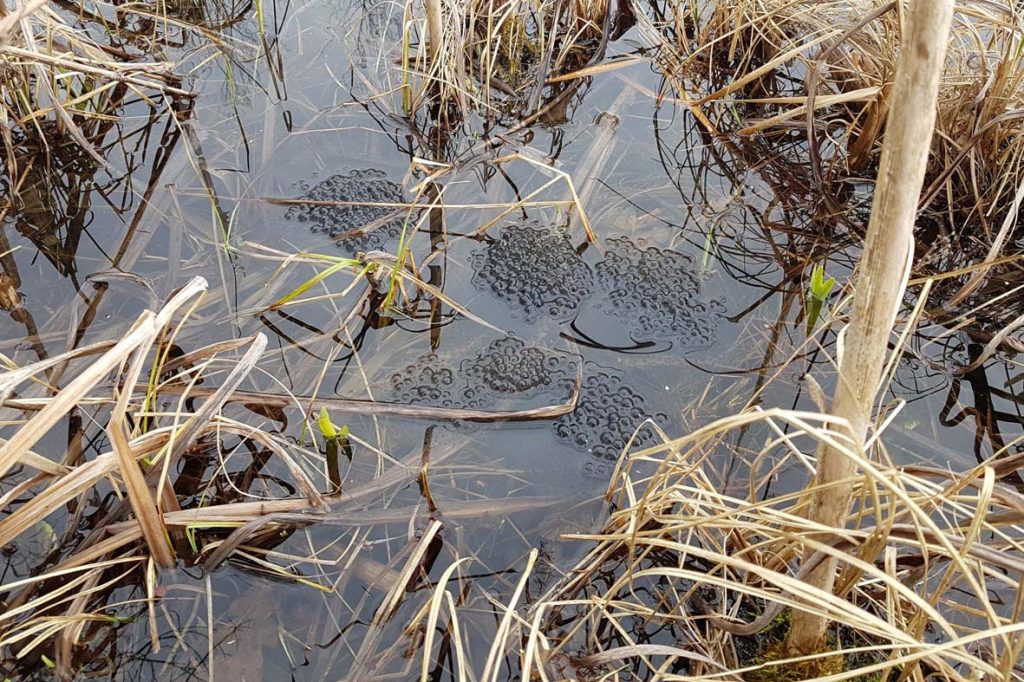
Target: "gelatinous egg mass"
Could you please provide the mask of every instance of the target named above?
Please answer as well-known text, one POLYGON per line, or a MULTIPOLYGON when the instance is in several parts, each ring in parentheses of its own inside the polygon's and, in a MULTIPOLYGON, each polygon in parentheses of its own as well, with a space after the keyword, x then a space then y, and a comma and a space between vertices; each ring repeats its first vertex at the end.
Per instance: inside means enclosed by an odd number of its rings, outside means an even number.
POLYGON ((581 259, 564 231, 536 223, 506 225, 496 240, 472 255, 470 261, 474 271, 473 284, 480 289, 488 291, 507 304, 514 315, 532 323, 542 317, 559 320, 572 319, 584 300, 591 294, 594 282, 594 276, 589 266, 581 259))
POLYGON ((558 400, 563 400, 570 394, 576 375, 576 359, 566 354, 527 346, 521 339, 506 337, 493 342, 473 356, 456 363, 443 360, 433 353, 427 354, 390 377, 390 384, 396 401, 442 407, 455 407, 483 409, 493 405, 503 398, 514 397, 526 400, 546 391, 556 392, 558 400))
POLYGON ((608 249, 604 258, 596 267, 597 281, 602 291, 600 308, 630 324, 636 337, 667 339, 685 346, 708 346, 714 341, 718 323, 726 308, 720 301, 704 299, 701 294, 702 280, 691 256, 684 253, 647 246, 641 241, 633 242, 623 237, 607 239, 608 249))
POLYGON ((292 205, 285 212, 286 219, 309 224, 312 231, 336 237, 352 230, 366 230, 362 233, 339 239, 340 246, 352 253, 378 249, 400 234, 405 220, 405 209, 391 205, 405 201, 401 186, 389 180, 384 172, 373 168, 333 175, 315 184, 304 182, 298 186, 305 193, 299 198, 311 202, 292 205))
POLYGON ((624 382, 618 373, 601 370, 588 363, 577 407, 574 411, 557 419, 553 426, 556 437, 577 449, 586 451, 595 457, 610 460, 616 460, 634 435, 633 447, 645 447, 656 443, 656 433, 648 427, 639 428, 646 418, 651 417, 660 424, 668 420, 664 414, 648 414, 644 397, 624 382))

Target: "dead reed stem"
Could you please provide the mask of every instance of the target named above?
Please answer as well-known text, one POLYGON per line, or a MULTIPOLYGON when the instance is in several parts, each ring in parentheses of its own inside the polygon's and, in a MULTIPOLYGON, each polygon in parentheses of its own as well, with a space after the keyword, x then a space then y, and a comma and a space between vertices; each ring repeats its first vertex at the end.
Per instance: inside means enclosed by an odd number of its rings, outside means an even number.
POLYGON ((924 467, 894 467, 881 440, 877 458, 869 459, 844 435, 849 426, 830 415, 772 409, 749 411, 723 419, 659 446, 624 454, 607 495, 617 503, 600 533, 569 536, 593 544, 581 561, 533 605, 522 651, 523 679, 599 679, 564 674, 584 667, 620 680, 707 680, 888 679, 891 671, 908 679, 967 679, 966 671, 1020 681, 1024 565, 1019 524, 1024 501, 1011 487, 996 482, 994 469, 982 465, 962 474, 924 467), (764 497, 760 490, 774 475, 756 463, 764 457, 801 458, 808 437, 855 461, 853 479, 864 524, 839 530, 826 529, 806 517, 806 494, 800 492, 764 497), (731 434, 758 425, 767 426, 780 437, 768 441, 740 477, 749 477, 754 491, 749 498, 725 494, 711 463, 731 434), (778 649, 790 621, 784 612, 808 609, 837 624, 828 651, 802 657, 778 649), (826 592, 808 584, 805 577, 825 557, 840 557, 847 595, 826 592), (813 550, 797 571, 792 568, 802 552, 798 539, 813 550))
MULTIPOLYGON (((905 289, 914 247, 913 229, 935 124, 937 95, 953 13, 954 0, 916 0, 911 3, 903 45, 897 64, 896 78, 874 201, 854 296, 854 306, 839 367, 839 375, 831 413, 849 423, 858 448, 863 447, 886 358, 889 338, 905 289)), ((842 528, 849 512, 853 491, 851 484, 856 465, 854 460, 839 453, 835 448, 825 443, 819 450, 817 471, 808 519, 830 528, 842 528)), ((822 615, 796 610, 788 641, 791 651, 809 654, 821 648, 827 623, 822 615)), ((830 558, 808 576, 807 583, 828 593, 833 591, 837 561, 830 558)))
POLYGON ((430 58, 430 64, 431 68, 436 67, 438 57, 441 53, 444 37, 441 0, 423 0, 427 18, 428 46, 430 58))

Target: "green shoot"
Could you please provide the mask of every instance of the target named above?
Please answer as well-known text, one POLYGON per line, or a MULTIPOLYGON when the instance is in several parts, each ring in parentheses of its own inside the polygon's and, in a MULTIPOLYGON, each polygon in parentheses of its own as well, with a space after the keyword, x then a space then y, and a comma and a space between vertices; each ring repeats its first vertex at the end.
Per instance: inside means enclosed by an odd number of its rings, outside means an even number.
POLYGON ((318 417, 318 426, 322 434, 326 440, 335 440, 347 438, 349 434, 349 428, 346 426, 339 427, 332 422, 326 407, 322 407, 318 417))
POLYGON ((360 268, 359 277, 369 271, 370 265, 365 265, 357 259, 345 258, 336 258, 331 266, 319 272, 304 282, 298 287, 269 306, 267 310, 276 310, 297 298, 322 281, 339 271, 350 268, 360 268))
POLYGON ((339 494, 342 490, 339 454, 343 453, 350 463, 352 459, 352 449, 349 440, 349 429, 347 425, 337 426, 331 420, 327 409, 323 406, 318 416, 318 427, 326 441, 326 448, 325 455, 327 467, 327 474, 331 487, 331 494, 339 494))
POLYGON ((52 526, 47 521, 41 521, 40 526, 45 539, 45 546, 48 552, 57 549, 61 544, 60 540, 52 526))
POLYGON ((716 242, 715 229, 717 222, 712 224, 706 235, 702 250, 701 267, 702 274, 707 272, 711 256, 715 249, 716 242))
POLYGON ((836 283, 834 278, 830 277, 826 280, 824 279, 825 275, 824 267, 820 265, 815 265, 812 270, 810 286, 810 292, 812 297, 823 302, 827 299, 836 283))
POLYGON ((186 538, 194 554, 199 554, 199 550, 195 534, 197 530, 203 530, 219 528, 226 529, 230 528, 233 529, 243 525, 239 522, 209 522, 186 524, 185 529, 186 538))
POLYGON ((825 278, 825 271, 823 265, 814 265, 812 269, 806 304, 806 332, 809 336, 820 318, 823 307, 837 281, 832 277, 825 278))
POLYGON ((403 111, 406 116, 411 116, 415 113, 412 109, 412 94, 410 82, 410 71, 411 67, 410 62, 411 45, 410 30, 410 22, 411 5, 407 5, 405 12, 405 21, 403 22, 402 43, 402 82, 401 86, 402 104, 403 111))

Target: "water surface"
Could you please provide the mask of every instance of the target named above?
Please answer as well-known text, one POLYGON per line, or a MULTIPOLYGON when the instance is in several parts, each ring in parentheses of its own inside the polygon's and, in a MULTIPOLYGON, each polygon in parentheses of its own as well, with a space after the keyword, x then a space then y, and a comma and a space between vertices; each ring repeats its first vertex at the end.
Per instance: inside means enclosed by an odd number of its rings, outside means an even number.
MULTIPOLYGON (((502 411, 563 403, 582 376, 578 408, 568 416, 527 423, 474 424, 365 415, 335 415, 351 429, 354 445, 345 485, 371 479, 391 461, 429 453, 442 461, 429 477, 434 514, 414 480, 375 500, 370 511, 399 510, 400 521, 353 515, 350 523, 310 526, 282 536, 269 560, 295 574, 287 580, 241 556, 207 577, 193 565, 160 577, 163 598, 156 612, 160 651, 153 649, 139 583, 130 582, 109 600, 121 622, 87 631, 81 656, 86 672, 117 679, 208 679, 211 662, 219 679, 418 679, 421 633, 403 631, 444 571, 459 559, 463 632, 472 632, 470 656, 479 669, 497 625, 496 606, 512 592, 531 548, 543 550, 526 599, 534 598, 583 548, 558 540, 563 531, 593 528, 607 511, 598 500, 626 443, 642 448, 753 404, 813 409, 803 378, 811 370, 827 388, 835 349, 833 330, 808 341, 802 301, 810 262, 827 261, 828 272, 844 282, 857 255, 844 224, 865 224, 870 198, 865 187, 847 197, 845 221, 823 236, 806 197, 764 161, 768 154, 800 154, 800 140, 736 143, 710 138, 645 60, 584 80, 565 106, 475 163, 463 163, 482 140, 512 123, 475 116, 443 138, 402 117, 396 54, 403 12, 395 5, 301 0, 265 8, 269 31, 262 37, 249 8, 227 30, 231 58, 190 35, 168 54, 182 61, 199 96, 189 114, 173 121, 168 103, 128 98, 103 139, 109 170, 63 154, 56 163, 37 153, 21 205, 6 208, 1 265, 24 298, 0 325, 2 353, 20 365, 123 332, 142 310, 198 274, 210 281, 210 295, 175 341, 182 351, 263 332, 271 347, 246 389, 502 411), (391 317, 352 310, 362 289, 340 296, 352 277, 338 274, 310 293, 320 298, 272 312, 265 308, 314 273, 308 264, 280 268, 284 256, 304 251, 347 257, 369 251, 395 252, 407 242, 420 275, 446 297, 425 296, 391 317), (426 572, 390 618, 378 622, 388 592, 374 566, 399 568, 432 517, 442 521, 426 572), (563 179, 530 158, 572 177, 597 240, 590 243, 563 179), (555 505, 505 513, 502 503, 542 498, 559 500, 555 505), (462 515, 460 504, 494 500, 495 513, 462 515), (434 163, 456 166, 419 193, 434 163), (109 276, 111 270, 136 274, 145 282, 109 276)), ((900 461, 963 468, 1006 447, 1018 448, 1023 425, 1019 363, 998 357, 958 379, 948 369, 982 350, 969 336, 932 326, 915 336, 887 399, 907 401, 889 429, 889 454, 900 461)), ((285 472, 263 453, 229 436, 217 448, 182 461, 181 486, 191 481, 193 503, 297 496, 285 472), (236 488, 213 480, 222 468, 236 488)), ((78 448, 86 459, 110 448, 85 407, 38 445, 46 453, 78 448)), ((711 464, 726 485, 747 486, 732 473, 760 448, 767 433, 739 433, 711 464)), ((29 575, 46 551, 46 540, 37 534, 5 553, 5 581, 29 575)), ((302 439, 301 416, 231 407, 231 417, 302 439)), ((636 51, 639 36, 628 30, 608 46, 606 59, 636 51)), ((783 470, 768 495, 803 484, 803 472, 783 470)), ((453 679, 450 659, 441 658, 434 679, 453 679)), ((515 679, 514 662, 507 660, 502 675, 515 679)), ((24 677, 39 660, 19 664, 24 677)))

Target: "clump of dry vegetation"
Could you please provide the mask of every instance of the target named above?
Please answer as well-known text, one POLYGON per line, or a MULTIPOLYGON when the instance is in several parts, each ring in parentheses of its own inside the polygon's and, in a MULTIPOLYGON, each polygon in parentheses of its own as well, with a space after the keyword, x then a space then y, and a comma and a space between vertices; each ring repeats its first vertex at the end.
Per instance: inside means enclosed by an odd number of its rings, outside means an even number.
POLYGON ((406 6, 402 55, 403 83, 403 108, 407 114, 414 114, 428 101, 447 123, 457 122, 466 112, 481 111, 489 115, 504 113, 537 116, 538 109, 553 110, 576 91, 565 84, 576 79, 570 75, 600 62, 612 30, 610 7, 607 0, 529 3, 518 0, 410 0, 406 6))
MULTIPOLYGON (((232 657, 221 650, 224 638, 243 613, 247 600, 228 610, 213 607, 211 582, 204 591, 177 584, 168 568, 202 566, 206 575, 230 559, 244 570, 326 594, 322 618, 304 618, 308 641, 315 641, 334 620, 375 622, 375 635, 354 631, 347 641, 357 655, 346 663, 356 672, 402 656, 405 628, 415 630, 432 592, 421 589, 436 558, 442 521, 512 515, 551 507, 555 498, 519 497, 501 501, 475 499, 462 491, 462 479, 482 475, 464 462, 449 470, 447 461, 467 443, 424 445, 424 449, 394 457, 330 421, 352 413, 485 421, 543 419, 572 410, 576 399, 548 408, 499 413, 284 394, 260 389, 256 379, 268 342, 263 334, 186 349, 191 317, 203 310, 207 283, 196 277, 153 312, 146 312, 116 341, 100 341, 20 368, 9 363, 0 377, 0 402, 8 432, 0 444, 0 475, 6 487, 0 499, 0 540, 11 572, 0 587, 0 673, 13 678, 46 665, 62 679, 72 679, 83 668, 96 675, 115 675, 123 668, 122 637, 134 638, 143 652, 158 653, 171 632, 171 647, 208 647, 207 670, 216 665, 228 679, 234 670, 257 675, 261 667, 254 657, 232 657), (192 627, 179 623, 176 608, 183 600, 208 613, 192 627), (337 528, 325 537, 312 535, 287 548, 280 546, 294 534, 314 526, 337 528), (358 592, 387 597, 380 609, 377 599, 353 599, 345 586, 358 575, 358 592), (138 620, 144 634, 125 635, 124 627, 138 620), (422 495, 401 496, 416 480, 422 484, 422 495), (67 428, 70 444, 51 440, 67 428), (106 444, 90 456, 92 441, 106 444), (301 415, 290 428, 287 414, 301 415)), ((259 628, 242 645, 256 655, 279 627, 272 597, 255 598, 259 628)), ((485 476, 503 476, 494 467, 485 476)))
POLYGON ((712 424, 687 436, 624 457, 607 494, 615 509, 599 534, 575 536, 593 545, 582 560, 532 608, 522 653, 524 672, 555 678, 652 680, 689 679, 889 679, 893 673, 904 679, 968 679, 979 673, 990 679, 1024 680, 1024 497, 994 479, 998 460, 964 472, 892 464, 880 439, 873 442, 871 457, 857 448, 847 432, 824 415, 783 410, 753 410, 712 424), (775 474, 791 465, 808 469, 814 465, 805 453, 826 442, 856 463, 856 507, 846 528, 825 528, 808 522, 804 491, 774 496, 766 494, 775 474), (833 621, 828 652, 793 660, 781 648, 793 610, 809 610, 833 621), (732 486, 725 489, 710 464, 737 431, 753 428, 770 435, 732 486), (835 595, 808 586, 807 573, 830 557, 838 560, 840 571, 835 595))
POLYGON ((140 54, 98 39, 45 2, 37 0, 9 9, 0 2, 0 129, 7 165, 6 171, 11 178, 17 178, 15 139, 33 137, 44 140, 43 144, 59 147, 66 143, 75 144, 102 167, 107 162, 95 148, 99 141, 88 136, 86 129, 98 122, 108 121, 130 92, 144 99, 160 96, 188 98, 191 93, 181 88, 181 78, 174 74, 170 63, 140 59, 140 54))
MULTIPOLYGON (((838 182, 877 163, 906 13, 901 3, 872 0, 849 2, 797 3, 781 0, 725 0, 692 6, 693 11, 668 13, 662 21, 643 20, 644 36, 656 45, 667 75, 716 130, 742 135, 803 133, 808 139, 809 168, 817 183, 838 182)), ((987 232, 996 232, 988 222, 994 206, 1008 206, 1018 183, 1011 181, 1021 164, 1020 110, 1024 104, 1024 80, 1020 39, 1024 29, 1024 16, 1009 3, 970 2, 958 6, 941 88, 928 187, 922 199, 922 209, 939 200, 941 208, 978 224, 987 232)))
POLYGON ((261 3, 234 3, 209 0, 180 3, 56 3, 32 0, 23 2, 0 2, 0 149, 8 182, 15 194, 24 183, 18 163, 26 149, 40 149, 58 158, 79 153, 99 168, 110 168, 104 147, 111 142, 104 136, 120 123, 126 108, 132 104, 146 106, 162 115, 172 112, 180 124, 190 116, 195 95, 182 81, 182 62, 197 59, 231 62, 252 61, 265 57, 272 76, 278 76, 272 57, 274 39, 266 33, 261 3), (244 36, 238 26, 250 17, 255 17, 254 35, 244 36))
MULTIPOLYGON (((805 3, 782 0, 724 0, 710 3, 633 3, 643 39, 657 50, 657 61, 668 79, 708 131, 716 135, 784 141, 803 138, 802 153, 788 160, 784 172, 815 195, 817 219, 823 230, 835 225, 846 208, 841 200, 876 174, 906 13, 905 3, 880 0, 805 3)), ((954 319, 954 311, 971 310, 975 329, 989 338, 1015 321, 1023 311, 1012 305, 989 306, 985 302, 1022 281, 1016 216, 1024 195, 1021 172, 1024 155, 1024 55, 1020 48, 1024 27, 1024 15, 1013 2, 961 2, 957 7, 940 90, 937 123, 924 190, 919 207, 917 275, 940 278, 933 292, 933 318, 954 319)))
MULTIPOLYGON (((242 386, 256 375, 267 341, 261 334, 184 351, 176 345, 205 297, 206 283, 196 278, 141 316, 119 340, 90 345, 0 374, 0 402, 10 437, 0 442, 0 479, 10 486, 0 499, 0 544, 26 555, 26 575, 1 586, 0 642, 6 674, 45 664, 68 680, 83 666, 83 650, 127 619, 148 619, 149 651, 158 652, 167 589, 157 569, 202 565, 207 593, 192 597, 209 645, 207 664, 229 677, 260 671, 256 658, 225 660, 216 648, 211 571, 231 559, 260 574, 321 591, 342 605, 305 624, 304 646, 338 632, 351 680, 454 673, 461 679, 638 679, 971 679, 1024 680, 1024 496, 998 479, 1021 460, 1002 451, 969 472, 896 465, 885 450, 885 429, 902 406, 888 406, 865 443, 865 425, 822 413, 752 408, 655 447, 623 454, 606 495, 612 511, 599 532, 569 536, 588 545, 584 558, 538 598, 529 589, 540 552, 529 553, 525 570, 504 581, 512 599, 501 606, 469 576, 473 554, 441 547, 444 521, 545 509, 563 499, 443 497, 429 478, 459 448, 423 448, 398 458, 362 442, 372 457, 341 472, 350 434, 330 422, 331 411, 477 421, 547 418, 573 411, 580 387, 561 405, 504 413, 285 395, 242 386), (795 613, 814 613, 832 622, 828 650, 797 657, 782 646, 795 613), (108 446, 88 459, 79 445, 55 457, 49 440, 83 409, 108 446), (773 496, 778 477, 799 471, 814 479, 816 450, 845 460, 850 476, 773 496), (853 510, 836 526, 814 522, 809 493, 851 489, 853 510), (760 435, 763 442, 726 481, 711 466, 739 433, 760 435), (279 547, 293 533, 322 525, 345 529, 326 543, 306 535, 306 553, 279 547), (233 411, 239 407, 286 425, 285 411, 301 414, 298 434, 253 425, 233 411), (225 438, 254 457, 244 476, 228 470, 225 438), (807 577, 833 561, 838 567, 836 590, 820 590, 807 577), (272 460, 277 491, 261 487, 257 473, 272 460), (388 508, 414 482, 420 483, 416 503, 388 508), (185 460, 201 461, 201 475, 182 473, 185 460), (336 629, 339 610, 360 629, 336 629), (479 651, 480 632, 493 633, 489 650, 479 651), (355 577, 360 582, 357 601, 345 589, 355 577), (439 556, 450 560, 438 577, 432 569, 439 556)), ((707 130, 717 135, 807 136, 807 182, 825 194, 878 164, 901 25, 899 3, 724 0, 716 3, 673 3, 659 11, 633 3, 646 39, 658 46, 660 63, 707 130)), ((1020 94, 1018 15, 981 2, 962 7, 945 79, 922 212, 970 250, 922 263, 960 286, 942 299, 950 308, 984 291, 1015 231, 1019 155, 1015 112, 1020 94)), ((410 115, 426 104, 447 123, 470 111, 515 110, 523 127, 556 110, 568 91, 560 87, 595 70, 611 31, 607 4, 431 1, 406 7, 402 96, 410 115)), ((119 91, 188 96, 161 65, 120 61, 36 3, 0 19, 0 57, 14 74, 4 89, 4 134, 54 127, 94 155, 84 122, 107 117, 102 98, 119 91)), ((376 251, 346 258, 252 248, 255 257, 314 268, 315 274, 263 312, 356 296, 340 330, 360 314, 414 314, 428 297, 485 324, 420 276, 407 242, 442 205, 435 187, 424 181, 407 215, 397 256, 376 251), (357 273, 343 293, 306 294, 339 272, 357 273)), ((569 176, 545 166, 552 179, 521 203, 564 180, 589 240, 594 235, 569 176)), ((257 630, 252 649, 285 637, 283 627, 257 630)), ((451 493, 473 468, 461 465, 444 479, 451 493)), ((513 153, 496 161, 544 165, 513 153)), ((263 592, 250 597, 263 619, 263 592)))

